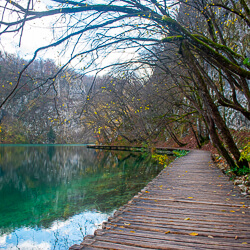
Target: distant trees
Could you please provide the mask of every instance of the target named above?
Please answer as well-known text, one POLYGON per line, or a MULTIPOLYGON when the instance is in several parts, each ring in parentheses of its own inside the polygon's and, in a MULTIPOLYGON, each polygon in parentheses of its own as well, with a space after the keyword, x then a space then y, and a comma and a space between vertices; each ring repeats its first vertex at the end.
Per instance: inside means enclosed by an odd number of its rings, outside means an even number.
POLYGON ((158 141, 165 141, 171 137, 180 147, 185 145, 177 138, 181 135, 184 136, 188 129, 197 139, 197 145, 200 146, 207 138, 206 128, 202 122, 196 110, 187 106, 183 106, 183 97, 176 87, 171 87, 164 74, 157 72, 149 78, 140 78, 132 73, 128 72, 117 76, 106 76, 98 79, 94 89, 86 104, 84 112, 83 121, 94 131, 99 142, 116 142, 143 143, 148 142, 152 144, 158 141))
POLYGON ((0 143, 6 143, 11 144, 16 143, 23 144, 28 143, 28 138, 26 133, 26 129, 24 125, 21 121, 16 120, 8 116, 9 117, 5 117, 1 120, 0 127, 0 143))
MULTIPOLYGON (((249 83, 250 75, 248 33, 250 24, 249 7, 246 1, 202 0, 169 1, 163 0, 158 1, 152 0, 147 1, 131 0, 105 1, 101 4, 96 4, 91 1, 79 1, 51 0, 47 10, 41 11, 35 11, 37 1, 27 1, 26 5, 6 0, 0 6, 2 13, 0 34, 19 32, 20 42, 25 28, 25 24, 35 19, 56 16, 54 27, 62 32, 55 32, 55 39, 50 45, 36 49, 32 62, 41 50, 63 45, 70 57, 66 65, 73 62, 86 73, 92 64, 98 70, 107 66, 101 64, 102 59, 114 52, 118 54, 132 51, 135 55, 121 58, 115 65, 129 68, 142 74, 143 69, 152 72, 162 74, 165 79, 165 85, 171 96, 172 90, 180 94, 177 103, 174 99, 166 108, 165 115, 161 115, 163 126, 167 127, 169 121, 176 123, 182 121, 189 125, 196 120, 198 124, 204 125, 215 145, 231 166, 243 168, 248 163, 240 158, 240 151, 233 138, 226 120, 227 114, 231 111, 236 112, 249 121, 250 117, 250 96, 249 83), (13 19, 8 19, 11 12, 13 19)), ((154 130, 146 118, 149 112, 139 112, 145 105, 141 102, 139 107, 129 99, 124 98, 111 112, 102 104, 92 103, 91 108, 96 116, 93 121, 99 132, 100 126, 107 136, 114 130, 124 136, 124 131, 131 129, 130 140, 133 133, 141 140, 145 140, 154 130), (104 117, 111 119, 108 129, 98 124, 104 117)), ((4 105, 9 97, 13 96, 20 85, 21 80, 25 75, 28 63, 20 73, 8 96, 4 99, 0 107, 4 105)), ((51 87, 55 86, 55 76, 51 80, 51 87)), ((103 120, 102 124, 107 125, 103 120)))
MULTIPOLYGON (((47 135, 51 127, 56 134, 58 143, 83 141, 75 134, 75 130, 84 134, 86 129, 81 125, 78 118, 80 114, 82 106, 84 102, 92 81, 92 77, 84 77, 72 70, 66 70, 62 71, 58 74, 58 68, 52 60, 36 60, 27 70, 18 88, 14 94, 0 111, 0 125, 3 131, 1 141, 15 143, 25 142, 36 143, 45 143, 47 139, 47 135), (59 75, 55 81, 49 79, 55 74, 59 75), (14 132, 15 136, 11 136, 14 132), (20 134, 20 138, 16 137, 20 134), (16 131, 14 128, 17 126, 16 131)), ((0 66, 1 70, 0 75, 0 99, 3 100, 8 94, 15 83, 23 65, 28 62, 11 54, 7 54, 2 53, 0 57, 0 66)))
POLYGON ((56 135, 51 125, 49 131, 47 134, 47 139, 49 144, 54 144, 56 140, 56 135))

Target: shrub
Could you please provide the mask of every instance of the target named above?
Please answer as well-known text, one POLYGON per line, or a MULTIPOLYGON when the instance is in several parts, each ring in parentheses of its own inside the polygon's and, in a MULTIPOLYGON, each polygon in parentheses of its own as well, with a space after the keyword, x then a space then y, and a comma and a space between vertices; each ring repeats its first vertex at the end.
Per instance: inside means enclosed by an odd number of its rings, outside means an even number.
POLYGON ((189 151, 183 150, 173 150, 173 154, 178 158, 186 155, 190 152, 189 151))
POLYGON ((160 155, 162 154, 153 154, 152 157, 153 158, 161 165, 164 165, 165 168, 170 162, 170 161, 169 157, 165 154, 160 155))
POLYGON ((250 142, 248 142, 248 144, 244 147, 242 153, 241 151, 241 155, 240 160, 245 159, 249 162, 250 162, 250 142))

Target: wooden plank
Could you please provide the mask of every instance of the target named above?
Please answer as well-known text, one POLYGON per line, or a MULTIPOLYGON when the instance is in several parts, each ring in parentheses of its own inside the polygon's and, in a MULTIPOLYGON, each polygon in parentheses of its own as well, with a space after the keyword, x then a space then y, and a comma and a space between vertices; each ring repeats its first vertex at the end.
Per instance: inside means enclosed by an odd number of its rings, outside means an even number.
POLYGON ((178 218, 174 220, 172 219, 163 219, 158 217, 158 218, 154 217, 138 216, 132 215, 134 216, 124 216, 118 220, 117 219, 112 221, 113 224, 118 223, 121 219, 129 223, 136 222, 153 223, 169 225, 178 225, 187 226, 185 225, 196 227, 201 227, 217 229, 223 229, 228 231, 237 230, 238 232, 243 231, 248 231, 249 229, 248 225, 246 223, 245 227, 244 224, 238 223, 236 224, 238 225, 232 224, 234 222, 222 224, 221 221, 215 221, 197 220, 191 217, 191 218, 188 217, 180 219, 178 218))
MULTIPOLYGON (((240 245, 238 244, 241 244, 243 249, 245 248, 249 248, 250 247, 246 245, 242 245, 243 240, 239 237, 237 240, 233 239, 232 240, 228 239, 225 243, 225 240, 215 237, 195 237, 187 235, 181 235, 181 236, 174 234, 169 233, 167 234, 159 234, 154 232, 150 232, 138 230, 134 231, 133 236, 144 238, 153 239, 158 239, 170 241, 176 241, 186 243, 184 242, 196 243, 205 244, 225 246, 230 247, 230 246, 234 246, 235 247, 240 245)), ((105 233, 101 233, 97 235, 107 237, 110 235, 108 234, 117 235, 118 238, 119 236, 120 235, 124 235, 126 237, 130 237, 132 232, 128 229, 123 229, 118 231, 117 229, 115 230, 110 230, 105 233)))
POLYGON ((116 232, 118 233, 112 232, 107 233, 104 235, 100 235, 100 240, 105 241, 112 237, 112 242, 121 243, 119 244, 126 243, 126 240, 134 241, 141 241, 138 245, 142 242, 146 243, 148 242, 151 244, 165 244, 166 241, 170 245, 175 246, 184 246, 182 247, 188 246, 193 247, 195 246, 201 248, 205 246, 210 249, 226 249, 232 247, 241 247, 241 249, 246 249, 249 247, 246 245, 242 245, 242 240, 226 242, 219 239, 214 238, 202 237, 198 237, 168 234, 163 235, 155 234, 150 235, 142 231, 141 230, 141 234, 135 231, 132 235, 130 232, 125 233, 123 232, 116 232))
MULTIPOLYGON (((142 239, 127 239, 112 237, 107 237, 104 241, 103 237, 97 237, 99 236, 96 237, 97 241, 95 242, 105 243, 107 242, 119 244, 124 246, 124 249, 133 249, 133 247, 142 247, 148 249, 179 249, 183 250, 200 249, 201 245, 200 247, 196 246, 193 244, 186 243, 185 245, 180 244, 177 242, 174 243, 170 242, 153 240, 149 241, 142 241, 142 239)), ((215 249, 213 248, 206 248, 209 249, 215 249)), ((94 242, 93 246, 96 246, 94 242)), ((117 248, 113 248, 111 249, 115 249, 117 248)))
POLYGON ((153 203, 149 203, 144 201, 139 203, 133 203, 133 207, 139 209, 144 209, 156 211, 165 211, 168 209, 167 211, 170 212, 172 211, 180 213, 194 213, 194 214, 198 212, 199 214, 202 212, 207 214, 205 215, 211 214, 223 216, 229 216, 227 215, 234 216, 242 216, 242 212, 246 213, 245 214, 245 218, 249 217, 250 220, 249 208, 247 207, 232 207, 234 206, 214 207, 214 205, 212 210, 211 211, 210 207, 198 206, 197 207, 191 206, 181 206, 181 204, 178 204, 178 206, 169 205, 165 204, 159 204, 158 200, 156 198, 153 203))
MULTIPOLYGON (((125 244, 118 244, 111 241, 106 241, 108 242, 104 241, 100 240, 101 241, 97 241, 91 246, 94 248, 101 249, 111 249, 126 250, 130 249, 131 250, 145 250, 149 248, 137 247, 130 245, 129 246, 125 244)), ((91 249, 92 249, 92 248, 88 248, 91 249)), ((85 249, 84 247, 83 249, 85 249)))
POLYGON ((150 217, 158 216, 159 218, 159 212, 162 213, 160 217, 168 219, 182 218, 186 218, 191 217, 194 219, 204 221, 217 221, 223 223, 223 222, 227 222, 231 224, 236 222, 244 224, 249 225, 249 220, 247 217, 238 215, 238 218, 232 215, 224 216, 209 214, 204 215, 196 213, 191 213, 191 212, 184 214, 186 213, 178 213, 178 211, 168 212, 158 211, 154 211, 147 209, 134 209, 133 207, 133 209, 123 212, 131 216, 132 214, 144 216, 152 216, 150 217))
MULTIPOLYGON (((132 224, 126 226, 124 223, 119 223, 119 222, 115 224, 119 229, 119 227, 124 228, 128 228, 131 230, 138 230, 153 231, 163 233, 170 231, 171 233, 184 235, 188 235, 193 232, 200 233, 198 234, 207 237, 211 235, 218 237, 229 238, 235 238, 238 234, 242 238, 250 240, 250 236, 249 231, 238 231, 234 230, 230 231, 219 229, 221 230, 216 230, 216 228, 196 227, 180 225, 169 225, 155 224, 153 223, 149 224, 142 222, 139 223, 135 222, 132 224)), ((106 228, 113 229, 112 225, 108 224, 106 228)))

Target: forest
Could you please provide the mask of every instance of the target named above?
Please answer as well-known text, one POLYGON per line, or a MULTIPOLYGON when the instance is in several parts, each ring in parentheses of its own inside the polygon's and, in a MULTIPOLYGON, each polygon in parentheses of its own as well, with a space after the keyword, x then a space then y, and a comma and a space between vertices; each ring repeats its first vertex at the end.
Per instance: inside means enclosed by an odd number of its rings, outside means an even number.
POLYGON ((250 91, 249 87, 250 71, 249 31, 250 21, 250 10, 247 1, 223 0, 183 0, 179 1, 133 0, 105 1, 76 1, 52 0, 45 10, 35 9, 39 1, 5 1, 1 2, 0 36, 10 33, 18 34, 21 42, 25 25, 35 19, 57 16, 52 28, 60 32, 55 32, 54 40, 46 46, 37 48, 31 60, 26 60, 2 50, 0 60, 0 137, 1 143, 89 143, 143 145, 165 145, 169 142, 178 147, 187 146, 192 137, 192 147, 202 148, 206 143, 211 143, 231 167, 232 171, 239 174, 249 173, 250 149, 250 121, 250 91), (68 60, 61 66, 49 59, 43 59, 38 56, 41 51, 56 48, 63 51, 64 55, 70 55, 68 60), (113 52, 120 60, 108 62, 113 52))

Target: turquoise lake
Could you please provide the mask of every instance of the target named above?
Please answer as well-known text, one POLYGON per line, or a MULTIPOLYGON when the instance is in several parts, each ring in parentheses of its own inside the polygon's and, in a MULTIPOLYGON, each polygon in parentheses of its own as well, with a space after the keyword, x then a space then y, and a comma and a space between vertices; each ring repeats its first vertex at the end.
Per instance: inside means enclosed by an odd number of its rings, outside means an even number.
POLYGON ((27 250, 40 249, 44 250, 55 249, 68 249, 71 245, 80 243, 85 235, 91 234, 121 206, 125 204, 162 170, 162 166, 152 159, 150 154, 133 152, 117 151, 107 151, 88 149, 83 145, 35 145, 0 145, 0 249, 16 249, 27 250))

